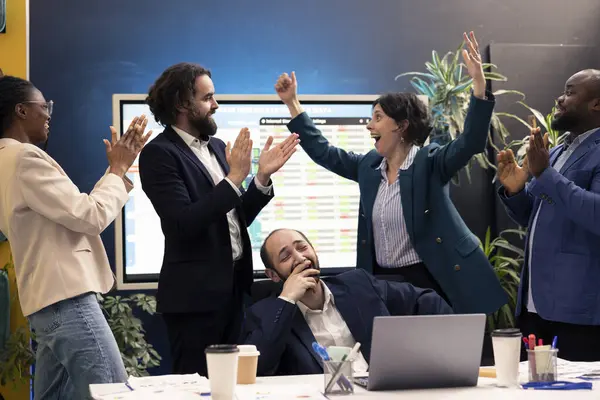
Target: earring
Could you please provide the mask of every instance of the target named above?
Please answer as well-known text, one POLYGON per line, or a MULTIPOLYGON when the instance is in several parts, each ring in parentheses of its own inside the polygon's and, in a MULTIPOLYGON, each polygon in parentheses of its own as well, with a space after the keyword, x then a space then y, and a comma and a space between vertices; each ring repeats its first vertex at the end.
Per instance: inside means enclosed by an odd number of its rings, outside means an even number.
POLYGON ((404 137, 401 137, 400 140, 401 143, 404 143, 405 141, 404 137))

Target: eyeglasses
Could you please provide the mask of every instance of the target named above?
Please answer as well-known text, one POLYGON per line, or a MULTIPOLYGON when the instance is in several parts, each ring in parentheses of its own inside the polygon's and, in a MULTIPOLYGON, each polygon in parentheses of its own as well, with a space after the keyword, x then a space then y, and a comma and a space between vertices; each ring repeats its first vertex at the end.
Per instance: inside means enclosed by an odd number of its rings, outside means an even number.
POLYGON ((25 101, 22 103, 37 104, 41 104, 43 108, 47 111, 48 115, 50 116, 52 115, 53 107, 54 102, 51 100, 46 102, 42 101, 25 101))

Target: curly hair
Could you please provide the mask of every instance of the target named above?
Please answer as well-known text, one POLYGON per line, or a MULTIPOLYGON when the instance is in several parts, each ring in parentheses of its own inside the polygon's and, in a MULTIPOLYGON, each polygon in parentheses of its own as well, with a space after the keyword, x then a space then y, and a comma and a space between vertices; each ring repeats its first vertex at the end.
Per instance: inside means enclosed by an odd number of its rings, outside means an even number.
POLYGON ((17 104, 22 103, 27 101, 32 91, 35 90, 35 86, 29 81, 16 77, 6 75, 8 76, 0 76, 0 138, 4 137, 5 133, 10 127, 13 121, 15 108, 17 104))
POLYGON ((166 69, 150 88, 146 101, 149 106, 152 113, 159 124, 166 126, 175 124, 178 113, 178 109, 189 106, 196 92, 195 87, 195 83, 197 78, 204 75, 211 77, 211 72, 207 69, 197 64, 191 63, 178 63, 166 69))
POLYGON ((380 105, 384 113, 398 123, 407 120, 408 126, 405 139, 410 142, 419 146, 423 146, 433 128, 429 111, 427 107, 415 94, 411 93, 400 92, 398 93, 392 93, 384 94, 374 101, 373 106, 380 105))

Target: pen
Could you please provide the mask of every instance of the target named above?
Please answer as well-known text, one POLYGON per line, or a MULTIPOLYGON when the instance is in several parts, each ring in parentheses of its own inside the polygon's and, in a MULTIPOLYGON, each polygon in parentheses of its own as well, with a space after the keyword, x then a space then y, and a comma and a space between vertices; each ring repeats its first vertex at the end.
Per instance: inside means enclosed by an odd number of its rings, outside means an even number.
POLYGON ((130 385, 128 381, 126 381, 125 384, 126 387, 132 391, 134 391, 133 387, 130 385))
POLYGON ((541 346, 539 347, 543 346, 543 340, 542 339, 538 339, 538 346, 541 346))
POLYGON ((359 349, 361 345, 360 342, 356 342, 356 343, 352 349, 349 354, 343 356, 342 360, 339 366, 330 380, 325 389, 325 393, 328 393, 332 388, 336 381, 341 377, 344 364, 347 360, 351 362, 357 354, 359 349))
POLYGON ((330 358, 328 354, 326 349, 322 346, 316 342, 313 342, 312 345, 314 351, 321 357, 323 361, 330 361, 330 358))
POLYGON ((553 348, 551 349, 556 349, 557 343, 557 336, 554 336, 551 347, 553 348))

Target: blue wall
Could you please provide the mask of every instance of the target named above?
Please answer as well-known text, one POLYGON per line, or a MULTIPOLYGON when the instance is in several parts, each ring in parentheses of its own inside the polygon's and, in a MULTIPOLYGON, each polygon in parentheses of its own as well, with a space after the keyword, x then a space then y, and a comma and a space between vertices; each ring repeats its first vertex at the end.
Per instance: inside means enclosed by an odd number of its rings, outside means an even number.
MULTIPOLYGON (((400 72, 421 71, 433 48, 443 53, 455 49, 464 30, 476 29, 482 47, 493 41, 503 43, 592 44, 600 37, 600 3, 596 0, 574 0, 570 2, 551 2, 547 0, 329 0, 309 0, 294 2, 268 0, 238 1, 173 0, 169 2, 156 0, 66 0, 60 1, 30 0, 31 79, 55 105, 48 151, 64 168, 81 190, 89 191, 107 166, 102 139, 110 137, 108 127, 112 122, 111 97, 113 93, 145 93, 157 76, 169 65, 183 61, 198 62, 212 69, 217 93, 272 93, 274 81, 280 73, 294 69, 298 74, 301 93, 324 94, 366 94, 408 89, 407 80, 397 82, 393 79, 400 72)), ((454 191, 452 195, 468 225, 481 237, 489 223, 481 210, 481 196, 490 196, 488 177, 479 171, 468 190, 454 191)), ((169 362, 163 329, 159 317, 145 321, 150 339, 165 357, 161 373, 168 373, 169 362)), ((109 258, 114 261, 114 231, 110 227, 103 235, 109 258)), ((532 63, 536 60, 515 59, 513 63, 532 63)), ((539 68, 553 68, 547 62, 539 68)))

